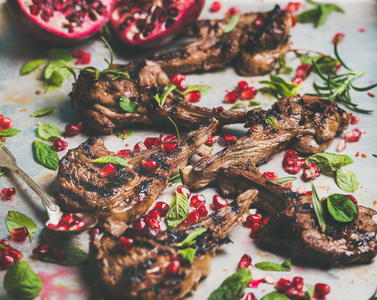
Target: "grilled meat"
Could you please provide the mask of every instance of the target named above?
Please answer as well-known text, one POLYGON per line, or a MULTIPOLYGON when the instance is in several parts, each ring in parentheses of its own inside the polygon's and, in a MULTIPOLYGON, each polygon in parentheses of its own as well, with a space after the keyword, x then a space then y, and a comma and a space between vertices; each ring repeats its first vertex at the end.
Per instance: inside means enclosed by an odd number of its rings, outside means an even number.
MULTIPOLYGON (((130 62, 127 66, 121 66, 128 68, 127 72, 130 78, 127 79, 121 76, 117 78, 113 75, 105 74, 100 74, 98 79, 95 79, 92 73, 81 71, 78 79, 74 84, 73 91, 71 94, 71 99, 77 106, 77 110, 85 125, 103 134, 112 134, 115 129, 119 129, 130 124, 166 124, 171 126, 170 117, 177 125, 191 129, 196 128, 200 125, 207 123, 209 118, 214 117, 219 121, 221 125, 236 123, 244 123, 246 114, 242 112, 227 111, 222 109, 211 109, 195 106, 170 93, 161 108, 153 96, 157 95, 161 95, 169 80, 168 76, 162 71, 160 65, 152 61, 130 62), (120 103, 121 97, 129 98, 136 107, 134 112, 127 112, 121 108, 120 103)), ((116 64, 113 68, 119 68, 116 64)))
POLYGON ((259 192, 258 200, 253 202, 252 205, 263 209, 271 214, 269 222, 258 230, 258 238, 260 242, 272 246, 276 249, 287 249, 296 257, 311 259, 331 265, 339 265, 369 263, 373 260, 377 253, 377 224, 371 219, 377 212, 372 209, 357 204, 358 216, 354 221, 347 223, 338 222, 333 219, 330 214, 326 212, 326 232, 321 232, 313 206, 312 195, 298 194, 278 183, 265 179, 256 172, 242 170, 230 169, 224 173, 219 183, 225 195, 235 195, 243 192, 247 189, 256 188, 259 192))
POLYGON ((173 141, 178 147, 170 153, 163 151, 165 143, 148 150, 136 152, 133 157, 123 157, 127 162, 129 166, 125 168, 117 166, 117 171, 114 175, 106 177, 100 177, 99 172, 103 164, 93 163, 94 159, 109 156, 115 156, 115 154, 106 149, 102 140, 92 137, 78 147, 71 150, 60 160, 57 181, 59 192, 57 200, 62 208, 69 211, 83 211, 92 212, 103 220, 108 217, 114 220, 131 221, 143 215, 149 208, 157 196, 167 187, 169 176, 178 173, 179 169, 186 165, 188 160, 192 154, 201 151, 201 147, 216 130, 218 122, 212 119, 209 124, 173 141), (143 158, 153 158, 157 163, 157 170, 150 175, 140 164, 143 158))
POLYGON ((226 147, 210 157, 188 166, 181 170, 181 174, 183 183, 193 189, 203 188, 215 180, 219 172, 230 167, 249 169, 268 161, 281 150, 289 146, 297 150, 302 154, 307 155, 323 151, 331 144, 335 136, 347 128, 350 120, 350 115, 338 107, 334 102, 315 97, 298 95, 278 100, 269 110, 255 109, 248 112, 246 127, 251 127, 248 132, 233 144, 226 147), (276 123, 275 127, 267 122, 271 117, 276 123))
POLYGON ((237 72, 242 75, 247 76, 252 76, 263 75, 271 72, 274 67, 276 60, 289 49, 289 31, 292 25, 290 14, 276 6, 272 11, 264 13, 253 13, 241 14, 240 18, 235 28, 230 33, 222 33, 229 22, 230 18, 226 18, 221 20, 204 20, 196 22, 193 29, 196 39, 194 42, 180 49, 170 52, 156 55, 150 58, 160 63, 164 71, 171 75, 177 73, 189 73, 216 69, 234 63, 237 72), (258 18, 258 24, 263 23, 262 27, 254 24, 258 18))
POLYGON ((119 238, 114 237, 107 233, 97 234, 92 238, 90 253, 91 258, 99 275, 99 282, 101 290, 105 290, 111 299, 179 299, 195 288, 200 280, 208 275, 211 269, 211 258, 215 255, 215 251, 224 243, 230 241, 227 237, 230 230, 237 222, 238 218, 247 210, 250 204, 257 195, 257 191, 252 189, 246 191, 226 207, 214 212, 210 215, 183 227, 173 228, 160 233, 150 229, 128 229, 123 236, 133 239, 133 247, 127 251, 121 251, 118 246, 119 238), (194 261, 191 265, 179 253, 179 248, 175 244, 183 241, 197 227, 208 227, 207 231, 196 238, 195 243, 181 248, 191 247, 196 250, 194 261), (176 274, 169 274, 168 267, 173 261, 180 261, 180 266, 176 274))

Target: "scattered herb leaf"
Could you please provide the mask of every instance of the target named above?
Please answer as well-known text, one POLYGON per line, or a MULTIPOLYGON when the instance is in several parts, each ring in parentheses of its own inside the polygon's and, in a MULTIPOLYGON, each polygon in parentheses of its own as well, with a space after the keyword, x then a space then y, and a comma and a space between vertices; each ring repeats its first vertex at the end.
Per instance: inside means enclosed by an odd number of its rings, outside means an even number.
POLYGON ((177 192, 176 193, 175 191, 176 195, 172 200, 170 204, 169 210, 166 216, 166 218, 168 226, 172 227, 176 227, 182 222, 186 219, 189 213, 190 205, 188 198, 184 195, 177 192))
POLYGON ((355 205, 351 199, 348 196, 340 194, 332 194, 326 198, 327 202, 327 207, 329 212, 336 221, 343 222, 351 222, 357 217, 358 213, 357 209, 355 205))
POLYGON ((36 222, 24 214, 20 212, 16 211, 8 211, 8 213, 6 221, 6 225, 9 232, 10 232, 14 229, 25 227, 27 228, 30 238, 33 239, 32 234, 36 233, 37 227, 36 222))
POLYGON ((340 167, 348 165, 353 163, 353 162, 352 158, 347 155, 341 155, 333 153, 324 152, 322 153, 317 153, 306 158, 306 162, 307 164, 311 163, 315 163, 320 169, 322 174, 332 177, 333 176, 333 172, 339 169, 340 167))
POLYGON ((54 71, 50 77, 50 78, 47 79, 44 84, 45 91, 48 92, 55 90, 61 87, 63 83, 64 79, 63 75, 58 71, 54 71))
POLYGON ((199 228, 195 228, 182 242, 178 243, 175 244, 175 246, 179 247, 192 245, 193 244, 195 243, 195 239, 199 236, 207 231, 209 229, 206 227, 197 227, 199 228))
POLYGON ((291 260, 289 259, 287 260, 285 260, 282 264, 278 264, 273 262, 266 261, 264 262, 260 262, 255 264, 255 267, 261 270, 268 271, 285 271, 287 272, 291 270, 291 260))
POLYGON ((88 263, 89 259, 88 258, 88 254, 84 251, 74 246, 69 245, 65 245, 63 246, 57 246, 62 250, 63 250, 66 256, 63 260, 59 260, 51 258, 45 257, 41 257, 40 260, 47 263, 51 263, 68 266, 75 266, 82 265, 88 263))
POLYGON ((45 59, 38 59, 40 60, 35 60, 28 62, 21 67, 20 72, 20 76, 22 76, 26 75, 30 73, 36 69, 46 61, 45 59))
POLYGON ((287 298, 286 294, 281 293, 277 292, 273 291, 275 292, 272 292, 263 296, 261 299, 262 300, 288 300, 288 296, 287 298))
POLYGON ((346 192, 353 192, 357 190, 359 186, 359 181, 355 175, 355 174, 351 172, 351 171, 344 167, 340 167, 336 172, 336 178, 335 176, 336 183, 340 189, 346 192))
POLYGON ((185 91, 182 93, 185 94, 192 91, 199 91, 201 95, 202 96, 203 96, 209 92, 212 88, 211 86, 205 85, 189 85, 185 91))
POLYGON ((21 131, 17 129, 12 128, 14 129, 4 129, 0 131, 0 137, 12 137, 19 133, 21 131))
POLYGON ((95 159, 90 162, 99 163, 112 163, 126 167, 128 167, 128 166, 127 162, 123 159, 119 157, 115 156, 106 156, 108 157, 103 157, 95 159))
POLYGON ((122 132, 118 131, 114 133, 116 137, 120 138, 121 139, 125 139, 131 137, 135 134, 135 131, 133 130, 123 130, 122 132))
POLYGON ((323 233, 326 229, 326 225, 324 212, 322 204, 319 198, 314 185, 312 181, 311 183, 312 191, 312 198, 314 210, 316 214, 320 227, 320 228, 323 233))
POLYGON ((313 298, 314 294, 314 289, 315 289, 313 285, 306 284, 306 292, 305 292, 307 296, 307 299, 310 300, 313 298))
POLYGON ((173 184, 182 182, 180 174, 179 173, 175 175, 174 175, 169 179, 169 183, 172 183, 173 184))
MULTIPOLYGON (((316 63, 319 69, 322 73, 327 74, 333 73, 336 71, 338 60, 335 59, 329 56, 326 56, 321 54, 316 56, 304 55, 300 56, 300 60, 302 64, 307 64, 305 65, 313 66, 313 61, 316 63)), ((317 73, 316 69, 312 67, 312 70, 316 73, 317 73)))
POLYGON ((140 106, 139 104, 135 103, 128 98, 123 96, 122 96, 119 101, 119 104, 121 108, 125 111, 130 113, 134 113, 137 112, 140 106))
POLYGON ((245 101, 238 103, 235 104, 231 107, 228 109, 231 110, 244 109, 246 112, 249 111, 249 108, 254 106, 258 106, 261 105, 261 102, 254 100, 245 100, 245 101))
POLYGON ((239 21, 240 17, 240 14, 236 13, 231 16, 227 25, 223 31, 223 33, 228 33, 232 31, 237 25, 239 21))
POLYGON ((165 102, 167 97, 170 93, 171 92, 176 89, 176 86, 170 83, 167 89, 162 93, 161 98, 158 94, 154 95, 154 98, 157 102, 160 107, 162 107, 164 103, 165 102))
POLYGON ((40 117, 48 115, 54 112, 55 108, 55 106, 51 106, 38 110, 34 111, 30 116, 31 117, 40 117))
POLYGON ((277 125, 275 119, 272 117, 270 117, 266 119, 266 123, 273 127, 273 128, 277 128, 277 125))
POLYGON ((269 76, 271 81, 265 80, 260 81, 258 82, 262 84, 266 84, 270 87, 266 89, 276 97, 276 98, 293 96, 294 95, 298 94, 298 93, 302 88, 301 86, 294 83, 288 82, 282 78, 271 74, 269 76))
POLYGON ((292 73, 293 69, 293 68, 286 65, 286 60, 284 56, 285 55, 280 55, 280 56, 277 62, 278 67, 277 68, 277 74, 283 74, 288 75, 292 73))
POLYGON ((52 141, 56 138, 62 138, 62 135, 60 130, 57 126, 50 124, 40 124, 39 122, 39 126, 37 128, 36 132, 38 137, 41 139, 45 141, 52 141))
POLYGON ((190 264, 192 264, 195 258, 196 250, 193 248, 190 247, 185 249, 181 249, 180 248, 179 253, 182 257, 190 262, 190 264))
POLYGON ((286 176, 288 177, 283 177, 275 179, 274 181, 275 181, 283 185, 285 185, 291 182, 294 182, 297 178, 293 176, 286 176))
POLYGON ((71 75, 71 73, 64 67, 67 66, 67 61, 61 60, 57 60, 48 63, 44 71, 44 79, 50 79, 51 75, 52 77, 54 73, 56 73, 60 74, 63 79, 63 80, 69 78, 71 75))
POLYGON ((58 166, 59 158, 57 154, 50 146, 43 142, 38 141, 34 141, 33 143, 34 157, 37 163, 38 163, 47 168, 52 170, 56 170, 58 166))

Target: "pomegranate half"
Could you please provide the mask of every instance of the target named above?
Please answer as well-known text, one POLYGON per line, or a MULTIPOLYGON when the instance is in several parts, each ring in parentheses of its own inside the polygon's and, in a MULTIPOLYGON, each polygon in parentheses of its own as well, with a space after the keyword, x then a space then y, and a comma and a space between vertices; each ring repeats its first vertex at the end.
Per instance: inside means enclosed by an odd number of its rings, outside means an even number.
POLYGON ((137 47, 155 47, 167 43, 175 36, 182 32, 186 28, 196 22, 197 19, 204 6, 205 0, 121 0, 117 2, 114 12, 112 14, 110 23, 113 30, 120 40, 129 45, 137 47))
POLYGON ((100 30, 109 20, 117 0, 8 0, 9 7, 14 18, 20 25, 25 30, 38 38, 54 44, 68 44, 78 42, 88 38, 100 30))

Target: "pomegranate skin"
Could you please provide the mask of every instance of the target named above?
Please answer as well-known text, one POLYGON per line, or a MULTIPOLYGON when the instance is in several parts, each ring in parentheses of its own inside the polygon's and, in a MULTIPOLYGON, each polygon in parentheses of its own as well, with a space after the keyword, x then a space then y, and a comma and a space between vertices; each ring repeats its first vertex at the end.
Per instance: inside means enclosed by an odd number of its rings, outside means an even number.
POLYGON ((22 29, 39 39, 43 40, 51 44, 64 45, 73 44, 84 40, 92 36, 105 26, 108 21, 109 21, 116 2, 116 0, 101 0, 106 9, 101 15, 96 14, 97 18, 94 22, 89 18, 88 14, 84 17, 83 26, 69 34, 68 29, 62 27, 60 24, 67 23, 67 20, 61 11, 54 11, 55 16, 51 16, 48 22, 45 22, 41 17, 41 12, 36 15, 32 14, 28 6, 34 2, 24 0, 7 0, 9 9, 12 16, 22 29))

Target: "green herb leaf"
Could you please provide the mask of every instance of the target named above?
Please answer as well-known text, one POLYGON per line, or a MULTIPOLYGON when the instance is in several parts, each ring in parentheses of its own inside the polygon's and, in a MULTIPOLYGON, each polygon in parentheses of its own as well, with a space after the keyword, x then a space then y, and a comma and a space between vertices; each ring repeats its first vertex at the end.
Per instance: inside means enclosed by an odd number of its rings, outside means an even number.
POLYGON ((182 242, 178 243, 175 244, 175 246, 179 247, 192 245, 193 244, 195 243, 195 239, 199 236, 207 231, 209 229, 206 227, 197 227, 199 228, 195 228, 182 242))
POLYGON ((220 287, 211 293, 208 300, 220 300, 218 299, 226 300, 230 300, 239 299, 242 295, 245 289, 252 279, 251 272, 248 268, 243 268, 233 274, 224 280, 220 287))
POLYGON ((45 59, 38 59, 40 60, 36 60, 28 62, 21 67, 20 72, 20 76, 23 76, 28 74, 36 69, 42 64, 45 62, 45 59))
MULTIPOLYGON (((71 72, 64 67, 67 66, 67 61, 61 60, 58 60, 48 63, 44 71, 44 79, 49 79, 54 75, 52 74, 56 72, 60 74, 63 79, 63 80, 68 78, 71 76, 71 72)), ((56 78, 53 80, 57 80, 56 78)))
POLYGON ((33 299, 38 296, 38 295, 42 289, 43 283, 40 277, 30 268, 29 264, 25 261, 17 261, 9 268, 4 278, 3 286, 5 291, 6 289, 8 296, 12 299, 18 300, 25 299, 33 299))
POLYGON ((322 204, 319 198, 314 185, 312 181, 311 183, 312 191, 312 198, 314 210, 316 214, 320 227, 320 228, 323 233, 326 229, 326 225, 324 212, 322 204))
POLYGON ((333 176, 333 172, 337 170, 343 166, 345 166, 353 163, 353 162, 352 158, 347 155, 341 155, 333 153, 324 152, 322 153, 318 153, 310 156, 306 158, 306 162, 307 164, 311 163, 315 163, 320 169, 322 173, 323 174, 331 177, 333 176))
POLYGON ((38 110, 34 111, 30 116, 31 117, 40 117, 45 116, 51 114, 55 110, 55 106, 51 106, 38 110))
POLYGON ((278 74, 284 74, 288 75, 292 73, 293 69, 293 68, 286 65, 286 60, 284 56, 285 55, 280 55, 280 56, 277 62, 278 66, 277 71, 278 74))
POLYGON ((255 264, 255 267, 261 270, 268 271, 290 271, 291 269, 291 260, 289 259, 287 260, 285 260, 282 264, 278 264, 273 262, 266 261, 264 262, 260 262, 255 264))
POLYGON ((230 18, 229 22, 226 27, 223 31, 223 33, 228 33, 232 31, 237 25, 239 21, 240 15, 240 14, 236 13, 238 14, 233 14, 230 18))
POLYGON ((178 139, 180 136, 179 130, 175 122, 168 116, 167 118, 168 118, 175 128, 178 139))
POLYGON ((52 141, 56 138, 62 138, 62 135, 60 130, 57 126, 50 124, 39 124, 39 125, 36 131, 37 136, 41 139, 45 141, 52 141))
POLYGON ((119 104, 121 108, 125 111, 130 113, 134 113, 137 112, 140 106, 140 105, 133 102, 130 99, 123 96, 122 96, 119 101, 119 104))
POLYGON ((209 92, 212 88, 211 86, 205 85, 189 85, 185 91, 182 93, 185 94, 192 91, 199 91, 201 95, 202 96, 203 96, 209 92))
POLYGON ((340 167, 336 172, 336 183, 340 189, 346 192, 353 192, 357 190, 359 186, 359 181, 355 175, 349 170, 344 167, 340 167))
POLYGON ((176 197, 173 198, 170 204, 169 210, 166 216, 166 218, 168 226, 172 227, 176 227, 182 222, 186 219, 189 213, 190 205, 188 198, 184 195, 177 192, 176 193, 176 197))
POLYGON ((266 123, 273 127, 273 128, 277 128, 277 125, 275 119, 272 117, 270 117, 266 119, 266 123))
POLYGON ((297 178, 293 176, 286 176, 288 177, 283 177, 275 179, 273 180, 283 185, 285 185, 291 182, 294 182, 297 178))
POLYGON ((179 173, 175 175, 174 175, 169 179, 169 183, 172 183, 173 184, 182 182, 180 174, 179 173))
POLYGON ((298 93, 302 88, 301 86, 287 81, 280 77, 270 74, 270 81, 264 80, 258 82, 262 84, 266 84, 269 86, 268 90, 276 97, 278 98, 283 97, 287 97, 292 96, 298 94, 298 93))
POLYGON ((313 298, 314 294, 314 286, 312 285, 306 284, 306 287, 307 291, 305 292, 307 296, 307 299, 310 300, 313 298))
POLYGON ((190 262, 190 264, 192 264, 195 258, 196 250, 193 248, 187 248, 185 249, 181 249, 180 248, 179 253, 182 257, 190 262))
MULTIPOLYGON (((305 55, 301 55, 300 58, 301 63, 304 64, 312 66, 313 65, 313 61, 315 62, 322 73, 327 74, 334 73, 336 69, 338 61, 338 60, 335 59, 328 56, 321 55, 313 56, 305 55)), ((315 68, 312 70, 316 73, 317 73, 315 68)))
POLYGON ((62 60, 68 62, 74 61, 73 60, 73 58, 71 54, 68 50, 65 49, 53 48, 48 53, 50 59, 55 61, 58 60, 62 60))
POLYGON ((176 86, 170 83, 169 82, 169 87, 165 90, 161 96, 161 98, 158 94, 154 95, 154 98, 157 102, 160 107, 162 107, 164 103, 165 102, 167 97, 170 93, 171 92, 176 89, 176 86))
POLYGON ((8 213, 6 221, 6 225, 9 232, 10 232, 14 229, 25 227, 27 228, 29 235, 32 240, 32 234, 36 233, 37 227, 37 226, 35 222, 30 218, 24 214, 20 212, 16 211, 8 211, 8 213))
POLYGON ((273 291, 275 292, 272 292, 263 296, 261 299, 262 300, 288 300, 288 296, 287 298, 286 294, 281 293, 277 292, 273 291))
POLYGON ((35 158, 36 162, 47 168, 52 170, 56 170, 58 166, 59 158, 57 154, 50 146, 43 142, 38 141, 34 141, 33 144, 34 156, 34 160, 35 158))
POLYGON ((123 159, 119 157, 115 156, 106 156, 108 157, 103 157, 95 159, 90 162, 99 163, 112 163, 120 165, 125 167, 129 167, 128 166, 127 162, 123 159))
POLYGON ((261 102, 254 100, 248 100, 250 101, 245 100, 245 101, 238 103, 235 104, 231 107, 228 109, 231 110, 243 109, 247 112, 248 111, 250 107, 257 106, 261 105, 261 102))
POLYGON ((45 82, 44 87, 46 92, 54 91, 62 86, 64 79, 62 75, 58 71, 54 71, 48 80, 45 82))
POLYGON ((357 217, 358 213, 357 209, 355 205, 351 199, 348 196, 340 194, 332 194, 326 198, 327 202, 327 207, 329 212, 336 221, 343 222, 351 222, 357 217))
POLYGON ((63 260, 59 260, 51 258, 45 257, 40 257, 40 260, 47 263, 51 263, 68 266, 76 266, 86 264, 89 262, 88 255, 86 252, 74 246, 69 245, 66 245, 62 246, 57 246, 62 250, 63 250, 65 254, 65 258, 63 260))
POLYGON ((4 129, 0 131, 0 137, 12 137, 19 133, 21 131, 17 129, 12 128, 14 129, 4 129))
POLYGON ((125 139, 126 139, 133 136, 135 133, 135 131, 133 130, 123 130, 122 132, 118 131, 117 131, 114 133, 116 137, 117 137, 124 140, 125 139))

